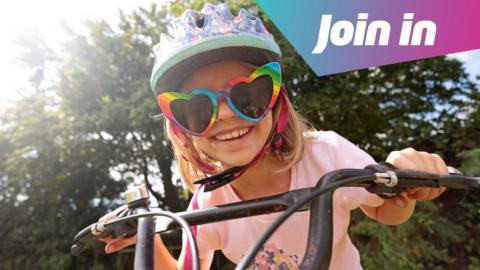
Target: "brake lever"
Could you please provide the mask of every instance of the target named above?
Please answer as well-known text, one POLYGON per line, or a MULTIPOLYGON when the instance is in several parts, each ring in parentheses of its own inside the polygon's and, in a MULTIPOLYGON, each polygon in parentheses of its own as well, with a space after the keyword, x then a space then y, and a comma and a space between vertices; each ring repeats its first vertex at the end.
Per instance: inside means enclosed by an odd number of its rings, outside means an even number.
MULTIPOLYGON (((83 252, 86 249, 93 245, 94 249, 97 253, 104 253, 104 248, 106 244, 98 239, 104 238, 109 236, 113 238, 127 238, 132 236, 136 234, 136 223, 132 222, 116 224, 102 229, 104 223, 98 222, 90 225, 81 230, 74 238, 74 243, 71 248, 71 253, 73 256, 77 256, 83 252)), ((117 214, 116 217, 119 218, 127 216, 132 213, 133 209, 124 209, 117 214)))
MULTIPOLYGON (((391 164, 386 162, 382 162, 378 164, 367 166, 366 169, 373 170, 378 179, 373 181, 376 183, 366 188, 366 190, 379 196, 385 199, 389 199, 408 190, 408 188, 418 187, 418 179, 425 179, 436 180, 440 178, 440 176, 436 174, 432 174, 413 170, 398 170, 391 164), (399 177, 402 181, 401 186, 397 185, 399 177), (407 174, 409 178, 401 178, 407 174)), ((439 198, 442 203, 449 205, 455 205, 461 202, 466 195, 467 191, 463 189, 447 189, 439 198)), ((438 188, 441 186, 439 181, 426 181, 422 183, 423 187, 438 188)), ((463 174, 456 168, 448 166, 449 175, 454 176, 463 176, 463 174)))
MULTIPOLYGON (((74 243, 71 248, 71 253, 73 256, 77 256, 83 252, 84 250, 93 245, 96 252, 101 253, 104 251, 105 243, 98 239, 110 236, 113 238, 127 238, 136 234, 137 230, 137 222, 133 221, 129 222, 116 224, 106 227, 104 226, 105 222, 99 222, 91 224, 80 231, 74 238, 74 243)), ((115 216, 118 218, 126 217, 134 213, 138 207, 142 207, 148 204, 148 194, 145 188, 137 187, 128 190, 125 194, 125 196, 128 208, 122 210, 115 216)))

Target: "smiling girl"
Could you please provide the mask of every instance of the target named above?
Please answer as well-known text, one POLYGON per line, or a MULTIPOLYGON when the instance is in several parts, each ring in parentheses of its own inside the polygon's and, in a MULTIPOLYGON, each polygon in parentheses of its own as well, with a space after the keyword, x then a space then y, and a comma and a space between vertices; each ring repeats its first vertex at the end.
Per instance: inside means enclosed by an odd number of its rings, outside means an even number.
MULTIPOLYGON (((162 38, 160 44, 155 47, 156 61, 153 71, 151 83, 161 109, 167 119, 165 128, 171 141, 184 183, 194 194, 189 209, 196 209, 273 195, 296 189, 314 186, 325 173, 342 168, 362 168, 375 162, 367 153, 333 131, 316 131, 310 128, 305 121, 292 107, 282 83, 281 56, 280 49, 261 21, 242 9, 237 17, 231 14, 226 4, 212 5, 208 4, 200 11, 188 10, 173 22, 173 36, 162 38)), ((370 193, 364 188, 340 188, 335 192, 333 201, 334 227, 333 247, 330 269, 361 269, 360 258, 348 235, 350 211, 359 208, 369 217, 389 225, 402 224, 411 216, 417 200, 430 200, 440 195, 444 189, 412 189, 406 193, 387 200, 370 193)), ((271 214, 199 226, 194 229, 198 243, 202 269, 209 269, 215 250, 221 250, 233 263, 238 263, 247 250, 278 215, 271 214)), ((250 267, 253 269, 297 269, 305 251, 309 219, 307 212, 295 213, 269 240, 250 267)), ((447 174, 447 167, 438 155, 415 151, 410 148, 389 154, 387 161, 399 168, 421 170, 433 173, 447 174)), ((191 265, 189 247, 185 242, 178 260, 170 255, 159 237, 155 239, 155 268, 160 269, 189 269, 191 265)), ((107 239, 106 252, 114 252, 135 242, 135 237, 127 239, 107 239)), ((114 218, 111 214, 104 217, 102 221, 114 218)))

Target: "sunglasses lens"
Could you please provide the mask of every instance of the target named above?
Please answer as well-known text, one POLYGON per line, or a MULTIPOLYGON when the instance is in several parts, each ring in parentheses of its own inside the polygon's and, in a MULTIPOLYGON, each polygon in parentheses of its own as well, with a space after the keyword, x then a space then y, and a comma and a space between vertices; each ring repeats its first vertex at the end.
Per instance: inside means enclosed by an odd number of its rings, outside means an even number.
POLYGON ((250 83, 241 83, 237 84, 231 89, 230 98, 234 106, 243 114, 251 118, 257 119, 265 114, 267 110, 272 99, 273 91, 273 82, 269 75, 265 75, 258 77, 250 83))
POLYGON ((213 112, 213 105, 210 99, 207 95, 199 94, 201 95, 195 95, 189 100, 179 99, 175 100, 170 104, 170 108, 173 115, 178 123, 188 130, 194 133, 202 133, 209 125, 212 118, 213 112))

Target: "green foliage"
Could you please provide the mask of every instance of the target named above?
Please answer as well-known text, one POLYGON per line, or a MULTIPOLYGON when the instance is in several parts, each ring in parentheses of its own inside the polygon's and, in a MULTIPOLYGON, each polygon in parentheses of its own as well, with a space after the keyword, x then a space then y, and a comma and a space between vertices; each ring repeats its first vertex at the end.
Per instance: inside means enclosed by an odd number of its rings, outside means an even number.
MULTIPOLYGON (((143 183, 147 177, 159 191, 155 197, 161 207, 176 211, 185 209, 188 196, 179 184, 171 151, 166 141, 162 123, 148 116, 160 113, 148 84, 152 63, 151 47, 159 41, 160 34, 166 32, 166 23, 190 6, 200 9, 205 0, 182 0, 165 5, 139 9, 130 14, 119 13, 120 23, 115 28, 103 21, 88 23, 89 34, 85 36, 74 34, 62 53, 57 55, 37 37, 31 35, 19 40, 26 45, 25 63, 32 67, 32 93, 3 111, 0 117, 0 223, 1 232, 0 261, 3 269, 112 269, 130 269, 132 253, 128 251, 109 256, 95 254, 91 251, 74 258, 67 253, 75 233, 121 203, 119 195, 130 183, 143 183), (57 66, 56 79, 44 77, 47 65, 57 66)), ((441 154, 449 164, 460 167, 467 175, 480 175, 479 125, 480 121, 478 85, 471 81, 458 60, 440 57, 322 77, 317 77, 252 0, 246 1, 227 1, 235 12, 242 6, 256 12, 275 36, 283 51, 284 81, 297 108, 319 129, 332 129, 361 146, 378 160, 383 160, 390 151, 408 146, 441 154)), ((471 191, 459 206, 451 206, 441 201, 419 203, 414 215, 405 225, 388 227, 368 219, 359 211, 354 213, 351 229, 352 238, 359 249, 365 269, 480 269, 480 255, 478 249, 480 242, 480 195, 471 191)), ((231 269, 225 258, 217 257, 214 269, 231 269)))
POLYGON ((35 265, 45 269, 68 268, 71 258, 68 252, 71 237, 87 223, 93 221, 95 217, 106 211, 107 207, 111 207, 107 202, 114 198, 123 190, 124 184, 109 181, 108 169, 102 161, 101 155, 92 155, 92 142, 78 139, 65 122, 66 118, 63 114, 51 109, 45 96, 35 95, 19 102, 2 116, 2 122, 9 123, 0 135, 0 143, 2 147, 0 175, 1 183, 0 199, 2 203, 0 224, 2 228, 1 235, 5 241, 1 246, 0 259, 3 269, 17 269, 35 265), (95 200, 101 201, 94 205, 95 200))
POLYGON ((476 164, 480 164, 480 149, 477 148, 459 153, 459 157, 463 160, 462 165, 460 169, 465 175, 470 176, 476 176, 480 175, 480 167, 476 164))

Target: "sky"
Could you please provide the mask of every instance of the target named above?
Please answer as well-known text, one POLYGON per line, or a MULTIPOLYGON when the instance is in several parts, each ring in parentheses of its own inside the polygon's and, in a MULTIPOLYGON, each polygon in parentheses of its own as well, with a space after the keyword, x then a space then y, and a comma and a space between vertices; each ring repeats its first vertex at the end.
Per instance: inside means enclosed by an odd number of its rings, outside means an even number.
MULTIPOLYGON (((168 0, 87 0, 77 1, 55 0, 17 0, 15 1, 4 1, 0 7, 0 84, 4 86, 0 88, 0 109, 11 101, 19 97, 19 89, 25 88, 28 83, 29 72, 16 60, 22 52, 14 42, 18 35, 25 31, 37 31, 46 42, 48 47, 57 48, 68 38, 61 26, 62 22, 79 34, 85 33, 84 23, 87 19, 94 20, 104 19, 113 25, 117 22, 119 8, 127 12, 142 6, 147 7, 154 3, 160 4, 168 0)), ((473 77, 480 74, 480 49, 451 55, 465 62, 466 69, 473 77)))

